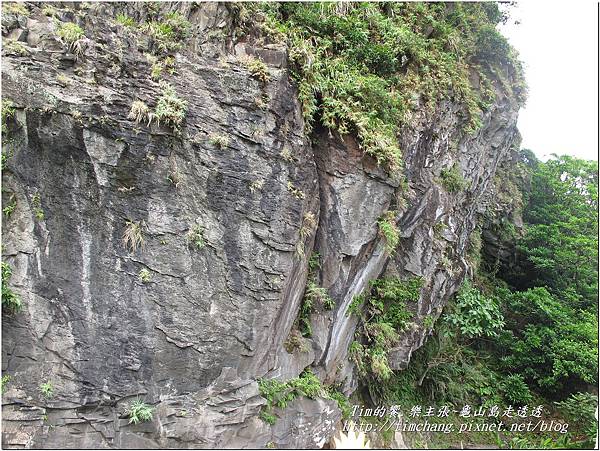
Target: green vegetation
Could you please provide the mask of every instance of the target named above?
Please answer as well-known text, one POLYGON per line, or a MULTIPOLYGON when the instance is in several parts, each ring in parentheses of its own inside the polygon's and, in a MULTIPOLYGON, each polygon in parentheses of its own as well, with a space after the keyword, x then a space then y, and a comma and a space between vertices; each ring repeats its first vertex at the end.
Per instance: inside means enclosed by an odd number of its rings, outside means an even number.
POLYGON ((262 83, 266 83, 270 80, 270 76, 268 68, 264 62, 260 58, 248 57, 244 62, 246 67, 254 78, 262 82, 262 83))
POLYGON ((151 73, 151 78, 156 81, 159 81, 161 77, 164 69, 170 74, 173 75, 175 72, 175 59, 171 56, 166 56, 163 60, 159 60, 155 57, 149 58, 152 62, 151 73))
POLYGON ((199 224, 193 224, 195 225, 189 230, 187 235, 187 239, 190 245, 194 246, 198 251, 205 247, 206 244, 204 238, 204 232, 202 226, 199 224))
POLYGON ((260 394, 267 400, 267 408, 270 409, 275 407, 283 409, 292 401, 298 397, 303 396, 314 399, 322 394, 322 386, 320 380, 308 369, 298 377, 289 380, 285 382, 281 382, 275 379, 262 379, 258 381, 260 394))
POLYGON ((280 155, 283 160, 290 163, 294 161, 291 151, 288 147, 285 147, 281 150, 280 155))
POLYGON ((274 424, 277 418, 274 414, 273 409, 277 408, 284 409, 295 399, 302 396, 312 399, 319 397, 335 400, 345 418, 351 413, 351 407, 347 398, 340 392, 330 387, 327 388, 322 386, 321 382, 308 367, 299 377, 283 382, 273 379, 262 379, 258 380, 259 389, 261 396, 265 398, 267 402, 260 415, 261 419, 270 424, 274 424))
POLYGON ((183 45, 183 41, 189 37, 191 25, 179 12, 170 12, 160 18, 147 22, 142 28, 151 38, 157 51, 163 53, 173 52, 181 49, 183 45))
POLYGON ((31 201, 33 209, 34 214, 37 219, 41 221, 45 219, 45 214, 42 208, 41 207, 41 199, 39 193, 35 193, 32 197, 32 201, 31 201))
POLYGON ((137 24, 134 19, 123 13, 119 13, 115 18, 116 22, 126 27, 135 27, 137 24))
POLYGON ((140 269, 139 276, 138 274, 139 280, 143 283, 149 283, 151 280, 151 274, 148 269, 144 268, 141 271, 140 269))
POLYGON ((299 236, 298 240, 296 244, 296 255, 299 259, 303 259, 305 257, 305 253, 304 249, 306 244, 306 239, 314 230, 317 224, 317 220, 313 212, 307 212, 303 215, 302 224, 299 230, 299 236))
POLYGON ((598 405, 598 397, 590 393, 574 393, 568 398, 560 402, 555 403, 558 409, 566 418, 570 423, 579 425, 586 438, 593 438, 597 430, 597 423, 595 420, 595 412, 598 405))
POLYGON ((309 299, 309 302, 312 306, 316 303, 320 303, 326 310, 330 310, 335 307, 335 303, 328 293, 326 289, 317 285, 314 281, 309 281, 306 288, 305 299, 309 299))
POLYGON ((433 316, 431 315, 426 315, 423 320, 423 327, 429 330, 433 329, 435 322, 435 320, 433 316))
POLYGON ((57 35, 60 41, 68 47, 69 51, 79 54, 82 52, 82 48, 80 44, 80 40, 85 36, 83 29, 78 25, 72 22, 67 22, 58 24, 57 35))
POLYGON ((305 198, 305 193, 301 190, 296 187, 291 181, 287 181, 287 190, 295 197, 300 200, 305 198))
POLYGON ((175 131, 179 131, 185 117, 187 110, 187 102, 178 97, 174 89, 169 83, 160 81, 159 85, 162 89, 162 93, 157 102, 155 110, 155 117, 158 124, 163 122, 174 128, 175 131))
POLYGON ((523 102, 525 93, 520 64, 506 40, 494 27, 504 19, 496 4, 462 3, 333 3, 291 2, 274 4, 251 4, 238 7, 238 21, 242 27, 258 26, 269 39, 287 41, 293 78, 298 82, 299 95, 308 129, 318 120, 326 127, 344 134, 354 133, 364 151, 393 173, 401 168, 401 153, 396 136, 400 126, 410 123, 416 110, 431 114, 439 101, 453 99, 463 104, 466 115, 465 128, 473 133, 481 124, 481 115, 490 105, 494 96, 490 78, 502 76, 504 88, 523 102), (478 73, 483 87, 475 88, 468 77, 471 71, 478 73))
POLYGON ((2 48, 5 55, 22 56, 28 56, 29 52, 23 44, 18 41, 11 39, 5 39, 2 48))
POLYGON ((56 16, 57 12, 56 8, 48 4, 44 4, 42 7, 41 11, 43 15, 50 17, 52 17, 56 16))
POLYGON ((144 239, 142 231, 142 222, 136 222, 128 220, 126 223, 126 227, 124 231, 122 239, 123 245, 127 248, 132 252, 134 252, 140 247, 144 247, 144 239))
POLYGON ((53 385, 50 380, 46 382, 41 384, 40 384, 39 388, 45 398, 49 399, 53 397, 54 393, 54 389, 53 385))
MULTIPOLYGON (((6 99, 2 99, 1 110, 1 118, 2 122, 1 129, 3 135, 6 135, 7 131, 6 123, 9 119, 13 118, 16 110, 14 103, 10 100, 6 99)), ((4 151, 3 154, 4 156, 4 151)))
POLYGON ((535 287, 522 292, 512 292, 507 288, 497 289, 504 303, 506 323, 506 329, 498 338, 498 346, 504 349, 501 355, 501 364, 503 369, 520 372, 531 386, 536 388, 542 393, 553 394, 572 387, 596 383, 598 370, 597 362, 598 350, 598 319, 592 310, 574 310, 567 292, 566 301, 551 294, 545 287, 535 287))
POLYGON ((440 174, 440 178, 441 182, 444 187, 448 192, 453 193, 459 192, 465 190, 468 186, 468 182, 464 178, 461 173, 460 169, 455 165, 448 169, 443 169, 440 174))
POLYGON ((292 354, 296 351, 299 351, 300 353, 309 352, 310 350, 306 341, 299 330, 294 327, 290 332, 285 342, 284 343, 284 347, 288 353, 292 354))
POLYGON ((182 175, 175 165, 171 165, 168 171, 167 180, 175 186, 177 189, 182 180, 182 175))
POLYGON ((30 15, 30 11, 28 10, 23 2, 2 2, 2 11, 3 15, 10 15, 23 16, 27 17, 30 15))
POLYGON ((343 419, 350 419, 352 412, 352 406, 348 398, 344 394, 337 390, 332 388, 328 388, 326 397, 336 401, 341 411, 343 419))
MULTIPOLYGON (((597 396, 587 391, 598 383, 598 213, 598 163, 567 157, 556 157, 541 163, 529 152, 525 162, 528 175, 520 187, 524 200, 523 208, 525 224, 523 233, 506 233, 503 238, 516 241, 516 257, 507 268, 497 261, 483 261, 473 281, 464 284, 436 323, 436 330, 423 347, 413 353, 409 367, 405 371, 388 373, 379 360, 376 365, 389 377, 378 377, 376 384, 363 374, 365 386, 374 404, 392 405, 397 404, 408 410, 413 405, 449 405, 458 410, 467 404, 475 407, 510 406, 543 406, 543 419, 568 422, 568 432, 521 432, 504 435, 477 432, 461 436, 441 434, 411 436, 408 440, 424 440, 428 447, 442 448, 457 442, 519 448, 585 448, 594 444, 597 425, 594 415, 598 401, 597 396)), ((350 346, 349 355, 359 368, 367 367, 376 341, 364 340, 367 330, 350 346)), ((509 422, 524 422, 528 420, 515 417, 509 422)), ((469 252, 479 252, 480 243, 469 252)), ((469 422, 476 424, 481 420, 473 418, 469 422)))
POLYGON ((153 416, 154 408, 148 405, 139 399, 135 399, 129 406, 126 411, 126 414, 129 418, 129 424, 138 424, 144 422, 151 421, 153 416))
POLYGON ((264 185, 264 180, 258 180, 258 179, 253 181, 249 184, 249 188, 252 194, 258 191, 261 191, 264 185))
POLYGON ((358 305, 365 303, 365 310, 360 312, 361 322, 357 330, 357 336, 364 338, 364 344, 355 340, 349 347, 349 358, 356 366, 359 374, 364 378, 380 381, 388 380, 393 374, 388 362, 387 353, 399 340, 399 333, 404 331, 413 315, 407 308, 407 302, 418 302, 423 281, 421 278, 416 277, 403 281, 397 278, 387 278, 377 279, 370 282, 368 291, 355 299, 360 299, 353 308, 354 313, 358 309, 358 305))
POLYGON ((365 299, 363 295, 361 294, 357 295, 355 295, 350 303, 346 312, 346 316, 350 316, 354 314, 355 315, 360 316, 362 307, 364 303, 365 299))
POLYGON ((511 280, 516 278, 515 286, 522 289, 544 286, 564 304, 568 303, 577 309, 588 309, 598 304, 598 269, 591 263, 598 260, 598 163, 594 161, 586 161, 567 156, 552 158, 546 162, 529 162, 532 167, 531 191, 527 193, 527 205, 524 209, 524 219, 527 224, 525 236, 517 242, 520 255, 517 269, 510 276, 511 280))
POLYGON ((493 297, 485 296, 477 289, 472 286, 469 282, 465 282, 461 289, 458 293, 454 302, 448 310, 446 314, 445 320, 455 328, 456 332, 467 338, 471 338, 484 336, 493 337, 498 336, 498 332, 502 329, 505 323, 499 305, 498 300, 493 297))
POLYGON ((176 133, 179 133, 187 111, 187 102, 178 97, 173 87, 168 82, 160 81, 159 85, 161 89, 161 94, 157 101, 154 112, 153 113, 145 102, 138 100, 133 102, 129 113, 128 118, 138 122, 147 122, 148 127, 154 121, 159 125, 163 123, 173 128, 176 133))
POLYGON ((148 121, 148 127, 151 123, 152 119, 152 114, 149 107, 145 102, 139 100, 135 100, 132 104, 128 117, 128 118, 133 120, 138 123, 148 121))
POLYGON ((209 136, 209 142, 213 145, 217 147, 222 150, 228 147, 230 140, 228 136, 220 134, 214 133, 210 135, 209 136))
POLYGON ((399 243, 400 239, 400 235, 396 225, 395 217, 396 213, 393 211, 388 211, 377 222, 379 229, 380 234, 384 237, 386 244, 386 250, 389 254, 393 254, 397 247, 399 243))
POLYGON ((277 420, 277 418, 274 414, 269 412, 269 411, 263 409, 260 413, 259 417, 268 424, 271 425, 275 424, 277 420))
POLYGON ((11 376, 7 374, 6 374, 2 376, 0 382, 0 395, 4 393, 4 390, 7 385, 10 381, 11 380, 11 376))
POLYGON ((7 218, 11 218, 10 217, 16 208, 17 204, 16 200, 14 197, 14 193, 11 197, 11 202, 6 205, 2 210, 4 214, 7 218))
POLYGON ((501 386, 505 399, 512 404, 517 405, 526 405, 532 401, 532 396, 529 388, 520 374, 511 374, 504 379, 501 386))
MULTIPOLYGON (((311 255, 308 261, 308 275, 306 288, 296 323, 294 328, 300 330, 303 336, 312 336, 312 330, 310 320, 310 315, 314 312, 316 307, 319 305, 326 310, 332 310, 335 306, 335 302, 330 296, 325 288, 321 287, 317 284, 318 273, 321 267, 320 255, 316 252, 311 255)), ((314 222, 314 214, 313 216, 313 224, 314 222)))
POLYGON ((1 263, 2 299, 2 308, 10 312, 16 313, 22 309, 22 302, 19 296, 10 289, 8 284, 12 275, 12 269, 10 265, 4 261, 1 263))

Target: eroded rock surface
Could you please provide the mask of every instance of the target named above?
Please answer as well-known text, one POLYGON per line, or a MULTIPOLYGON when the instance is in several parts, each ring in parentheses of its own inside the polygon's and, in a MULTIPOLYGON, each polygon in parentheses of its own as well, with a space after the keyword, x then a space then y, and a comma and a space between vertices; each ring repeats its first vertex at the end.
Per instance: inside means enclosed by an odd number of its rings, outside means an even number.
POLYGON ((118 10, 142 18, 142 6, 103 3, 57 10, 58 19, 79 22, 85 29, 85 49, 77 56, 56 39, 56 24, 32 4, 30 17, 3 20, 3 36, 18 40, 28 54, 3 56, 3 96, 16 104, 15 118, 7 124, 12 153, 3 172, 3 200, 17 202, 13 214, 3 218, 3 256, 13 269, 10 285, 23 299, 23 311, 3 317, 3 373, 12 377, 3 394, 3 444, 8 447, 96 447, 107 448, 320 447, 332 436, 341 415, 334 400, 299 398, 281 411, 273 427, 258 418, 264 402, 255 381, 264 376, 287 380, 310 366, 325 384, 340 384, 347 395, 357 387, 356 375, 346 353, 358 320, 345 314, 351 300, 380 275, 421 276, 425 280, 412 325, 390 357, 393 368, 403 368, 428 334, 422 319, 437 314, 469 270, 468 251, 470 237, 487 203, 495 172, 517 141, 517 104, 497 89, 497 100, 476 136, 464 134, 459 106, 446 101, 432 117, 418 117, 400 136, 405 162, 406 186, 363 154, 354 138, 318 129, 307 139, 295 88, 288 74, 285 45, 264 44, 253 36, 236 37, 229 7, 215 3, 167 3, 163 8, 180 11, 194 24, 191 36, 175 59, 175 72, 161 75, 187 103, 185 123, 179 134, 166 124, 136 122, 128 116, 133 102, 140 100, 153 107, 163 88, 150 77, 152 42, 112 21, 118 10), (316 277, 336 303, 333 310, 318 309, 312 316, 313 335, 306 349, 291 353, 283 346, 295 322, 306 285, 309 255, 319 251, 323 264, 316 277), (376 222, 387 210, 395 210, 402 239, 397 252, 390 259, 376 222), (456 165, 470 185, 463 193, 448 193, 439 182, 440 170, 456 165), (133 425, 124 414, 129 402, 138 398, 155 407, 153 421, 133 425), (270 79, 264 83, 252 76, 244 62, 246 55, 259 55, 268 65, 270 79), (122 240, 131 224, 138 226, 144 243, 134 249, 122 240), (45 398, 39 385, 51 382, 53 395, 45 398), (201 229, 202 246, 190 234, 201 229))

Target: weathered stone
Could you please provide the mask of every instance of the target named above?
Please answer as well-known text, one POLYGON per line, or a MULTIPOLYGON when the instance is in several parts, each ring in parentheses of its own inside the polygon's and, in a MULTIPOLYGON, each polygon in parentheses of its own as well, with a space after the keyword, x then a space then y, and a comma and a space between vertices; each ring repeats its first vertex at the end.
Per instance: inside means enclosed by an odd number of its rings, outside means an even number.
POLYGON ((132 104, 139 99, 153 109, 161 93, 146 55, 153 50, 151 40, 113 23, 119 10, 142 22, 147 19, 143 4, 105 2, 59 9, 58 18, 85 24, 85 47, 76 56, 56 38, 54 22, 32 3, 28 20, 3 18, 3 32, 26 40, 30 57, 3 57, 3 96, 12 100, 17 108, 14 120, 7 122, 10 154, 3 175, 3 203, 17 202, 12 215, 3 217, 3 257, 14 268, 9 286, 23 298, 23 311, 3 317, 3 373, 12 376, 3 397, 3 444, 8 447, 109 448, 321 447, 333 434, 341 414, 334 400, 297 398, 285 410, 277 409, 273 427, 258 418, 266 401, 259 395, 257 380, 263 377, 293 378, 309 367, 326 384, 338 384, 346 395, 357 389, 356 373, 346 354, 358 321, 346 312, 352 300, 377 276, 424 277, 420 300, 410 307, 415 319, 389 357, 393 368, 403 368, 426 337, 425 316, 436 316, 471 268, 467 253, 471 234, 490 201, 496 170, 519 138, 515 129, 517 104, 501 94, 475 136, 465 134, 458 104, 443 102, 433 116, 419 112, 399 136, 404 155, 407 189, 362 152, 355 139, 317 128, 308 140, 295 87, 288 74, 287 50, 283 44, 267 44, 258 36, 237 37, 229 4, 188 2, 164 3, 159 7, 188 16, 193 28, 185 47, 175 55, 175 72, 161 75, 187 103, 187 113, 180 134, 164 123, 135 122, 129 115, 132 104), (314 332, 304 348, 290 353, 284 345, 296 321, 308 278, 308 256, 319 251, 322 265, 315 282, 327 289, 336 306, 330 311, 318 305, 311 317, 314 332), (388 210, 396 211, 402 242, 393 256, 388 255, 376 221, 388 210), (465 192, 447 193, 439 181, 440 170, 457 165, 470 186, 465 192), (155 408, 152 421, 135 425, 125 415, 129 403, 138 398, 155 408), (264 83, 251 76, 243 56, 257 55, 268 65, 270 80, 264 83), (122 240, 131 223, 137 224, 144 242, 134 250, 122 240), (190 241, 189 234, 199 225, 204 245, 190 241), (53 395, 45 398, 39 385, 50 381, 53 395))

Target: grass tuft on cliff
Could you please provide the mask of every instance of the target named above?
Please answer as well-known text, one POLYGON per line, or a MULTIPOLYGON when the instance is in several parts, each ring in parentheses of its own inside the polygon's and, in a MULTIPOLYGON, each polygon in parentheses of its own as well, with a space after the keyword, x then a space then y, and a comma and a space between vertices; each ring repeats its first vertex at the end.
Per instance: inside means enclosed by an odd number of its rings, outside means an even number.
POLYGON ((22 308, 22 302, 20 298, 13 290, 9 288, 8 284, 12 275, 12 269, 10 265, 5 262, 1 262, 2 300, 2 307, 10 312, 19 312, 22 308))
POLYGON ((259 379, 258 382, 260 395, 265 398, 267 402, 266 406, 261 411, 260 418, 269 424, 274 424, 277 418, 273 412, 274 408, 284 409, 293 401, 299 397, 304 396, 311 399, 315 399, 320 397, 336 401, 341 411, 344 418, 349 418, 351 411, 351 407, 347 397, 333 387, 324 387, 318 377, 312 372, 310 368, 306 368, 299 376, 284 382, 274 379, 259 379))

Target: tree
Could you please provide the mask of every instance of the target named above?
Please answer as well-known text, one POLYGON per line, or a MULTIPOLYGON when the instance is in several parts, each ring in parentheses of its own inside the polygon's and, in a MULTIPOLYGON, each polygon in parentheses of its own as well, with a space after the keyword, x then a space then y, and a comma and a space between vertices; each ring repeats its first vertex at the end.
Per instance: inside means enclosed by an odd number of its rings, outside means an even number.
POLYGON ((580 308, 595 308, 598 298, 598 163, 565 156, 555 157, 547 162, 538 162, 532 174, 531 187, 528 197, 528 204, 524 211, 524 219, 527 225, 525 235, 518 243, 520 271, 515 281, 507 281, 521 288, 531 288, 535 286, 546 286, 553 294, 558 296, 571 305, 580 308))

